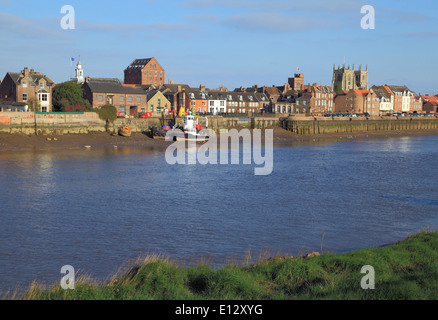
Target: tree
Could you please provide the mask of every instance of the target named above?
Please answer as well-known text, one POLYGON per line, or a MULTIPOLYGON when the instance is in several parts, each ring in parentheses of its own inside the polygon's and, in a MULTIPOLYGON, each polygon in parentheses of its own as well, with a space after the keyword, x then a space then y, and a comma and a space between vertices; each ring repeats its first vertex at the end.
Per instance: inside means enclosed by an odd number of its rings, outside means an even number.
POLYGON ((338 94, 343 92, 342 88, 342 84, 339 82, 335 84, 334 88, 334 92, 338 94))
POLYGON ((87 100, 83 98, 83 90, 80 84, 72 81, 68 81, 60 84, 55 87, 53 91, 52 97, 54 109, 59 112, 64 112, 67 106, 77 105, 84 106, 87 110, 91 109, 91 105, 87 100))
POLYGON ((114 106, 110 105, 106 105, 98 109, 95 110, 99 115, 100 118, 105 121, 110 122, 114 121, 117 117, 117 110, 114 106))
POLYGON ((35 98, 29 98, 27 102, 29 109, 29 111, 36 112, 40 112, 41 110, 41 106, 39 101, 35 98))

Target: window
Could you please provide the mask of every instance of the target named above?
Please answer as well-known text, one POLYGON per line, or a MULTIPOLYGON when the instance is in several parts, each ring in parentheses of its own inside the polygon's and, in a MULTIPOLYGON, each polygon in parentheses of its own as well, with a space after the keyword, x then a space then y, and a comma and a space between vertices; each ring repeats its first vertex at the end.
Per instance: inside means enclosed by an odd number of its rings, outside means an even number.
POLYGON ((220 101, 220 106, 224 106, 225 105, 225 101, 220 101))
POLYGON ((154 107, 152 104, 150 107, 150 111, 153 112, 154 112, 154 107))
POLYGON ((161 106, 161 99, 158 99, 158 108, 162 107, 161 106))
POLYGON ((202 101, 202 106, 206 106, 206 101, 202 101))
POLYGON ((23 81, 22 84, 22 85, 25 89, 27 86, 27 81, 23 81))
POLYGON ((119 108, 119 112, 121 113, 125 113, 125 107, 121 106, 119 108))
POLYGON ((124 96, 120 96, 120 102, 124 102, 124 96))
POLYGON ((141 108, 141 113, 145 113, 145 108, 141 108))
POLYGON ((210 102, 210 106, 214 106, 214 101, 211 100, 210 102))
POLYGON ((139 104, 141 101, 141 97, 137 97, 136 100, 139 104))
POLYGON ((191 102, 192 106, 195 106, 197 104, 195 103, 197 102, 193 101, 191 102))
POLYGON ((42 94, 41 97, 41 101, 47 102, 48 100, 48 95, 46 94, 42 94))
POLYGON ((25 101, 29 100, 28 99, 28 95, 27 94, 23 94, 22 96, 22 100, 25 101))
POLYGON ((40 87, 43 88, 45 85, 44 81, 41 81, 40 83, 40 87))
POLYGON ((128 96, 128 102, 132 102, 132 96, 128 96))
POLYGON ((98 101, 101 102, 103 101, 103 96, 102 95, 98 95, 98 101))
POLYGON ((42 107, 42 112, 47 112, 47 107, 42 107))

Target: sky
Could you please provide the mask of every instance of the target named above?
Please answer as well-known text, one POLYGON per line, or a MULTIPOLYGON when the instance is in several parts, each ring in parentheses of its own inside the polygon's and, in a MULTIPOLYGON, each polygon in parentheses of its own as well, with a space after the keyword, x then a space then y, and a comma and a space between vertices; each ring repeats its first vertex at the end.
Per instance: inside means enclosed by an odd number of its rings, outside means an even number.
MULTIPOLYGON (((154 57, 166 71, 166 79, 196 87, 202 84, 212 89, 224 86, 231 90, 240 87, 283 85, 297 72, 304 73, 304 82, 331 85, 334 66, 368 66, 370 85, 405 85, 418 94, 438 94, 438 25, 435 20, 438 13, 438 0, 415 1, 405 0, 364 1, 360 0, 176 0, 60 0, 0 0, 0 78, 8 72, 20 72, 25 66, 45 74, 57 83, 68 81, 74 72, 70 58, 80 59, 86 76, 123 79, 123 71, 134 59, 154 57), (375 15, 375 29, 363 29, 361 23, 370 12, 360 13, 363 5, 372 5, 375 15), (72 12, 60 11, 66 4, 74 8, 74 29, 62 28, 72 12)), ((72 19, 67 22, 72 26, 72 19)))

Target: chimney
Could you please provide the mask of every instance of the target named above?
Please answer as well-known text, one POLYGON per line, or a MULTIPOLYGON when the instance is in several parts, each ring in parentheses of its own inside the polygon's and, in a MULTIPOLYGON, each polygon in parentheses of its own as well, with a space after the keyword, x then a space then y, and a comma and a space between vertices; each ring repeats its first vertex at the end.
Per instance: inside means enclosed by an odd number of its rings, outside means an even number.
POLYGON ((200 87, 199 87, 201 91, 205 91, 205 86, 201 84, 200 87))
POLYGON ((28 67, 25 67, 23 73, 25 77, 29 76, 29 71, 28 67))
POLYGON ((182 86, 180 85, 177 86, 177 91, 180 92, 182 91, 182 86))

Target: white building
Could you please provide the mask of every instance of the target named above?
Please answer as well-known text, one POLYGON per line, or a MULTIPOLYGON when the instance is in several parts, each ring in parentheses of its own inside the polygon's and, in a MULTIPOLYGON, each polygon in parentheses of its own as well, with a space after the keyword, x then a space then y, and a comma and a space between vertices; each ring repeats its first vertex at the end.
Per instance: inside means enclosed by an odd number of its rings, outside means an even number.
POLYGON ((79 84, 83 84, 85 81, 83 68, 81 63, 79 59, 78 61, 75 72, 75 78, 71 79, 74 81, 78 83, 79 84))
POLYGON ((226 93, 222 92, 215 92, 211 91, 209 93, 208 108, 208 112, 211 113, 215 115, 228 112, 227 111, 227 106, 226 93))

